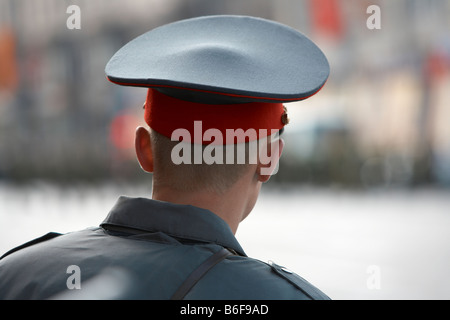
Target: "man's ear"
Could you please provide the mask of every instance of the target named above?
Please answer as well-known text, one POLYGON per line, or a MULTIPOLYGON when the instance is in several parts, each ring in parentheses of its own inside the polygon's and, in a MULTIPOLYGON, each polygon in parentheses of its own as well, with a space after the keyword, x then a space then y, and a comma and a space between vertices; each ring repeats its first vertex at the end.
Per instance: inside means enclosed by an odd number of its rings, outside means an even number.
POLYGON ((140 165, 143 170, 147 172, 152 173, 154 168, 153 167, 153 153, 151 143, 150 132, 143 127, 139 127, 136 129, 135 142, 135 146, 137 158, 140 165))
POLYGON ((257 172, 258 177, 258 181, 262 182, 266 182, 270 179, 271 175, 275 174, 278 168, 277 166, 283 150, 284 146, 284 139, 279 138, 269 143, 265 146, 265 150, 260 151, 260 156, 259 156, 257 172))

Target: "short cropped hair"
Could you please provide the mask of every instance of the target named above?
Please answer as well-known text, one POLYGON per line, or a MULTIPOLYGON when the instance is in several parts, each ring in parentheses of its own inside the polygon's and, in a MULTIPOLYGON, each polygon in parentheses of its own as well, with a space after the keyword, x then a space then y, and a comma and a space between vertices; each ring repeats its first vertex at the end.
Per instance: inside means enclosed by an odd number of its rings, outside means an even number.
MULTIPOLYGON (((168 138, 151 129, 150 132, 153 154, 154 167, 153 180, 160 185, 169 187, 179 191, 213 191, 222 194, 232 186, 248 171, 250 167, 256 165, 257 157, 256 148, 258 141, 247 142, 243 144, 230 145, 222 149, 224 161, 221 163, 214 163, 210 164, 204 162, 203 156, 200 164, 195 164, 193 160, 187 164, 185 163, 175 164, 172 158, 172 151, 178 144, 187 142, 172 141, 168 138), (238 151, 245 150, 245 159, 244 163, 239 163, 238 158, 238 151), (227 152, 233 152, 233 161, 226 161, 227 152)), ((203 152, 207 146, 201 146, 199 149, 203 152)), ((193 159, 193 153, 190 158, 193 159)))

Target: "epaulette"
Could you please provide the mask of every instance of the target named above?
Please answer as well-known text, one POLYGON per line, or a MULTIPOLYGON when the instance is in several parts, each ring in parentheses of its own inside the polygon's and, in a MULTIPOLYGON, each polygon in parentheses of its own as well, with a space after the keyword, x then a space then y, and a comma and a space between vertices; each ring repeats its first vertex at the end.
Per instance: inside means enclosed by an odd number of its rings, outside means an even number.
POLYGON ((330 300, 330 298, 315 287, 309 283, 309 282, 290 270, 283 266, 278 265, 272 261, 269 261, 268 264, 276 274, 283 278, 293 285, 302 292, 313 300, 330 300))
POLYGON ((10 250, 4 254, 0 257, 0 260, 11 254, 15 252, 42 242, 52 239, 61 235, 63 234, 52 232, 50 232, 42 236, 27 242, 10 250))

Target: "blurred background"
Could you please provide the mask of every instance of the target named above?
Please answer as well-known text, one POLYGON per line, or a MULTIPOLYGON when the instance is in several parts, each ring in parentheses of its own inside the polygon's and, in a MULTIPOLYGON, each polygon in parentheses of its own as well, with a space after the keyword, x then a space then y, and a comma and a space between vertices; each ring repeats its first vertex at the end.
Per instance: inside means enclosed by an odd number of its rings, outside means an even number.
POLYGON ((135 0, 64 0, 0 0, 0 253, 49 231, 67 232, 100 223, 120 194, 151 197, 151 177, 140 170, 133 151, 134 131, 138 125, 144 125, 142 105, 146 95, 146 89, 114 86, 105 79, 104 67, 114 53, 133 38, 157 26, 181 19, 210 14, 233 14, 259 16, 287 24, 312 38, 326 54, 331 66, 330 79, 319 94, 305 101, 286 105, 291 121, 284 134, 286 145, 278 173, 271 178, 251 216, 241 224, 237 237, 250 256, 286 265, 310 281, 335 299, 449 299, 450 293, 450 104, 450 0, 135 0), (80 8, 80 29, 69 29, 67 24, 73 13, 66 10, 73 3, 80 8), (367 20, 378 18, 366 9, 375 4, 380 10, 379 29, 370 29, 367 20))

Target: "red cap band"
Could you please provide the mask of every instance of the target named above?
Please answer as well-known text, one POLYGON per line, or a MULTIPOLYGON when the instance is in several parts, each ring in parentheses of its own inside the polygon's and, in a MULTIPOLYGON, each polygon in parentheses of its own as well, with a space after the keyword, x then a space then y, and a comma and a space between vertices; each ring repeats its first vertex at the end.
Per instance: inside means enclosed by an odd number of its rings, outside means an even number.
POLYGON ((173 140, 184 141, 199 144, 233 144, 247 142, 265 137, 283 128, 286 123, 285 109, 282 103, 274 103, 256 102, 241 104, 225 104, 221 105, 205 104, 190 102, 170 97, 154 89, 149 88, 145 108, 145 121, 155 131, 173 140))

